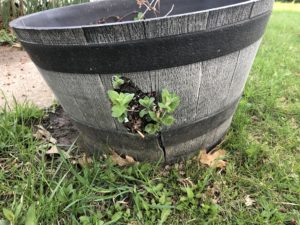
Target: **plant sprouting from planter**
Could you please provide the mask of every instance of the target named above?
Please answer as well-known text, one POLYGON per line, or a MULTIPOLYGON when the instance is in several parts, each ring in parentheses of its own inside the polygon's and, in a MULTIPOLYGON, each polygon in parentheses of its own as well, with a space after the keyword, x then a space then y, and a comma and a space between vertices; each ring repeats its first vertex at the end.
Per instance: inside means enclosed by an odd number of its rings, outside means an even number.
POLYGON ((141 105, 145 108, 139 112, 139 116, 142 118, 146 115, 150 113, 148 112, 151 112, 154 106, 154 104, 155 98, 153 97, 149 97, 148 96, 144 97, 145 98, 139 100, 140 105, 141 105))
POLYGON ((112 117, 117 118, 119 122, 124 124, 130 132, 139 133, 143 137, 144 137, 143 133, 147 133, 152 135, 157 134, 160 132, 163 126, 171 126, 175 121, 173 114, 180 103, 180 98, 175 93, 171 93, 164 88, 158 97, 155 92, 147 93, 143 93, 139 88, 134 85, 132 81, 127 78, 118 76, 114 76, 112 80, 114 90, 110 90, 107 92, 112 103, 112 117))
MULTIPOLYGON (((145 128, 145 131, 150 134, 154 134, 159 132, 163 126, 161 125, 170 126, 175 122, 175 118, 172 115, 178 106, 180 102, 180 98, 175 93, 171 93, 167 90, 163 88, 161 95, 161 102, 158 102, 158 105, 156 105, 151 109, 155 109, 153 110, 149 110, 149 108, 145 107, 140 113, 140 115, 144 115, 147 112, 152 121, 152 123, 147 124, 145 128)), ((141 99, 140 102, 141 104, 141 99)))
POLYGON ((128 108, 129 103, 131 102, 134 96, 134 94, 124 93, 119 93, 115 91, 111 90, 109 90, 108 93, 108 95, 112 103, 112 117, 117 118, 117 120, 121 123, 122 123, 126 120, 127 116, 128 108))
POLYGON ((115 76, 113 76, 112 80, 112 84, 114 89, 119 89, 121 85, 125 84, 124 83, 124 80, 119 77, 121 76, 117 75, 115 76))

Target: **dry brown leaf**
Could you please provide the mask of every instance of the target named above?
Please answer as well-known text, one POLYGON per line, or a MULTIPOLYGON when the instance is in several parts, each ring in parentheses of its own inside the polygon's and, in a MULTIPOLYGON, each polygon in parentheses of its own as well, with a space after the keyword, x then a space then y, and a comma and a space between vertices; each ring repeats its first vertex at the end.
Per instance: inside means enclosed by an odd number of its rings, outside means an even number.
POLYGON ((219 149, 219 150, 212 152, 207 153, 206 150, 201 150, 199 154, 198 159, 201 163, 209 166, 210 167, 218 168, 223 169, 225 169, 226 165, 226 162, 223 160, 221 159, 226 155, 226 151, 222 149, 219 149))
POLYGON ((126 155, 125 158, 123 158, 119 155, 116 152, 112 151, 112 155, 111 158, 114 163, 122 167, 125 166, 132 165, 136 163, 138 163, 130 156, 126 155))
POLYGON ((138 6, 140 7, 146 3, 146 0, 136 0, 138 6))
POLYGON ((56 144, 57 142, 57 140, 51 136, 51 133, 45 129, 42 125, 37 125, 37 127, 36 125, 37 129, 36 133, 33 136, 38 140, 45 140, 53 144, 56 144))
POLYGON ((254 198, 253 200, 249 195, 246 195, 245 200, 245 204, 247 207, 252 206, 255 202, 254 198))
POLYGON ((219 185, 218 183, 214 183, 209 186, 208 187, 205 193, 205 197, 206 195, 213 203, 217 204, 221 201, 220 199, 220 195, 221 191, 220 190, 219 185))
POLYGON ((78 164, 82 166, 83 167, 85 167, 91 165, 93 162, 92 158, 87 156, 85 153, 84 153, 82 157, 78 159, 78 164))
POLYGON ((16 43, 12 45, 12 47, 20 49, 22 49, 22 47, 20 43, 16 43))
POLYGON ((192 180, 188 177, 189 178, 184 178, 178 179, 178 182, 182 184, 182 185, 186 187, 191 186, 191 187, 195 185, 192 180))
POLYGON ((60 155, 60 153, 61 152, 64 156, 66 159, 70 158, 70 156, 67 152, 63 151, 61 151, 59 152, 59 151, 56 145, 52 145, 50 149, 47 151, 46 150, 46 155, 51 155, 49 156, 54 155, 60 155))
POLYGON ((50 146, 52 147, 47 151, 46 152, 47 155, 59 154, 59 152, 57 146, 53 145, 54 146, 50 146))
POLYGON ((136 225, 140 224, 136 221, 132 221, 127 224, 128 225, 136 225))
POLYGON ((57 140, 55 138, 51 137, 50 137, 48 141, 53 144, 57 144, 57 140))

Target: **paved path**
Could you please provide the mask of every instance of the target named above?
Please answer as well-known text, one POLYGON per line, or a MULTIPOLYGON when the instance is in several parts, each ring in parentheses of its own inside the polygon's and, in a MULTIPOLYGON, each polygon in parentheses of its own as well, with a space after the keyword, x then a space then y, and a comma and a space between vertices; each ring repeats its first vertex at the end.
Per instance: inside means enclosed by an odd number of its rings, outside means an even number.
POLYGON ((54 97, 53 93, 51 91, 34 65, 25 51, 18 49, 6 46, 0 46, 0 108, 5 104, 5 99, 3 93, 6 97, 10 105, 13 105, 13 97, 14 95, 18 102, 23 102, 27 100, 31 102, 40 107, 45 107, 49 106, 53 103, 54 97))

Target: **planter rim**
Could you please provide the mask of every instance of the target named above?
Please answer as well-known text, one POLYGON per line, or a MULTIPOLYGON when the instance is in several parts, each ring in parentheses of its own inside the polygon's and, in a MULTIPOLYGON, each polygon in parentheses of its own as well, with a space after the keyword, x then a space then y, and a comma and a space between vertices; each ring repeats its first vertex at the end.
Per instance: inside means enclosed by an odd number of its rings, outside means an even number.
POLYGON ((178 17, 187 16, 203 13, 209 12, 211 11, 220 10, 237 6, 246 5, 246 4, 258 2, 264 0, 249 0, 238 3, 226 5, 224 6, 211 8, 203 10, 191 12, 172 15, 165 17, 164 16, 160 17, 151 18, 143 20, 131 21, 115 22, 100 24, 75 25, 73 26, 55 26, 51 27, 51 26, 47 27, 37 26, 28 26, 23 23, 23 19, 29 18, 30 17, 34 15, 39 15, 59 10, 70 8, 74 8, 79 7, 83 5, 94 4, 101 4, 101 0, 100 1, 84 3, 76 5, 73 5, 56 8, 39 12, 20 17, 14 20, 9 23, 10 27, 15 28, 13 29, 32 30, 60 30, 79 29, 83 28, 104 27, 115 26, 125 24, 139 23, 143 23, 145 21, 149 22, 154 21, 161 20, 167 18, 174 18, 178 17))

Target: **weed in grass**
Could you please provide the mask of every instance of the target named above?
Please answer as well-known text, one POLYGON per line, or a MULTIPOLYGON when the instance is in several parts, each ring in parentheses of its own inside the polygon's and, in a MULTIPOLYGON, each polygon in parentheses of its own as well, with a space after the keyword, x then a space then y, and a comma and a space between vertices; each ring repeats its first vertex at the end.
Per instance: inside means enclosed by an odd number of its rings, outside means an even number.
POLYGON ((0 46, 3 45, 7 44, 12 45, 16 42, 16 38, 15 35, 11 33, 4 29, 1 29, 0 32, 0 46))

